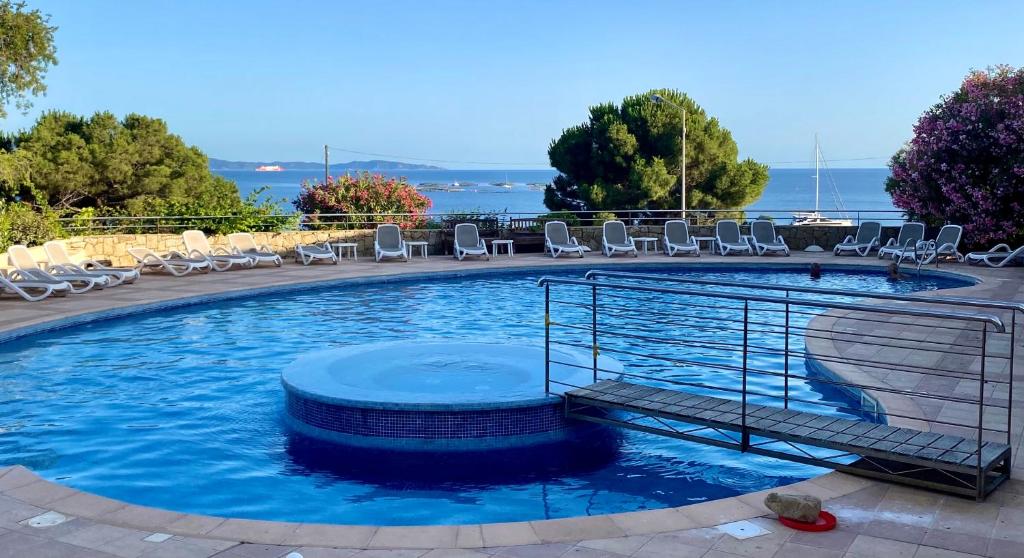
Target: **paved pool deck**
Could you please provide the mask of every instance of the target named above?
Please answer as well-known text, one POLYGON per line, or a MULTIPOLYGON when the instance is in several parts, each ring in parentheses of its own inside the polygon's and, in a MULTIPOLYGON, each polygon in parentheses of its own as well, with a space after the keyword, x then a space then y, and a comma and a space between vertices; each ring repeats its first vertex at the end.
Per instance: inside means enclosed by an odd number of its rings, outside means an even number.
MULTIPOLYGON (((0 557, 280 557, 296 551, 306 558, 342 557, 377 558, 466 558, 492 556, 515 558, 579 557, 608 558, 713 558, 760 557, 889 558, 1024 557, 1024 490, 1021 441, 1024 424, 1024 405, 1015 402, 1013 423, 1014 477, 982 503, 833 472, 786 487, 784 491, 820 495, 841 523, 835 531, 817 534, 792 531, 775 521, 762 504, 763 492, 671 509, 518 523, 449 526, 387 527, 306 524, 209 517, 138 506, 83 492, 43 479, 21 466, 0 468, 0 557), (739 540, 718 527, 744 520, 769 532, 739 540), (56 517, 59 523, 45 528, 31 525, 37 521, 56 517)), ((177 278, 148 273, 135 285, 36 303, 0 297, 0 339, 16 331, 73 323, 99 312, 129 312, 144 306, 171 304, 216 295, 240 295, 269 287, 290 288, 342 279, 383 280, 400 274, 477 272, 490 269, 579 266, 583 268, 618 265, 771 264, 806 266, 815 261, 828 265, 884 266, 878 259, 799 253, 789 257, 733 257, 669 258, 659 255, 608 259, 593 253, 583 260, 569 258, 552 259, 533 254, 483 261, 457 261, 444 257, 378 264, 369 259, 333 265, 271 267, 177 278)), ((940 269, 980 278, 979 285, 942 291, 941 295, 1024 301, 1024 268, 984 269, 945 263, 940 269)), ((1017 350, 1015 363, 1019 371, 1024 351, 1017 350)))

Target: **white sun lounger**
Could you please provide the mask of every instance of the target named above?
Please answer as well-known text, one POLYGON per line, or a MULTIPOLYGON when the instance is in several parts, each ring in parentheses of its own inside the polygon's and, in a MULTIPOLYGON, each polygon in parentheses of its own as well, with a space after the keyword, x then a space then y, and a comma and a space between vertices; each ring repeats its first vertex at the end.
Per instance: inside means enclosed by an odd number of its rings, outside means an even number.
POLYGON ((50 296, 65 296, 72 291, 72 286, 68 283, 63 281, 55 282, 42 282, 30 280, 16 280, 7 277, 3 270, 0 270, 0 292, 8 292, 19 296, 27 301, 34 302, 48 298, 50 296), (43 291, 39 294, 34 294, 29 291, 43 291))
POLYGON ((486 257, 489 261, 490 257, 485 242, 480 238, 478 228, 475 224, 469 223, 460 223, 455 226, 454 253, 455 257, 461 261, 467 256, 481 256, 486 257))
POLYGON ((689 234, 687 222, 680 220, 670 220, 665 223, 664 230, 664 248, 668 256, 673 256, 679 253, 692 253, 700 256, 699 246, 694 237, 689 234))
POLYGON ((377 226, 374 243, 375 261, 379 262, 384 258, 388 257, 395 258, 401 258, 407 262, 409 261, 408 254, 405 243, 398 225, 392 224, 382 224, 377 226))
POLYGON ((925 227, 924 223, 912 222, 902 224, 897 239, 890 238, 886 244, 878 249, 878 259, 888 256, 897 259, 902 252, 911 248, 924 239, 925 227))
POLYGON ((569 235, 568 229, 565 223, 561 221, 550 221, 545 224, 545 252, 549 252, 553 258, 557 258, 563 253, 576 253, 582 258, 584 255, 585 247, 581 246, 576 238, 569 235))
POLYGON ((148 269, 164 271, 178 277, 186 275, 194 271, 199 271, 203 273, 207 273, 212 270, 212 264, 207 258, 189 258, 178 252, 172 251, 162 256, 147 248, 141 247, 128 248, 129 255, 138 262, 140 270, 148 269))
POLYGON ((905 259, 917 263, 919 267, 930 263, 944 257, 954 258, 959 262, 964 261, 964 256, 958 252, 958 246, 962 236, 962 227, 958 225, 945 225, 940 230, 935 239, 919 242, 909 249, 901 251, 897 259, 901 264, 905 259))
POLYGON ((721 220, 716 223, 716 241, 720 254, 724 256, 731 252, 746 253, 750 255, 754 255, 754 251, 748 243, 742 237, 738 223, 733 220, 721 220))
POLYGON ((604 222, 603 227, 602 248, 603 252, 607 257, 611 257, 616 253, 620 252, 628 254, 631 253, 634 257, 638 257, 638 253, 633 239, 628 234, 625 226, 622 221, 613 220, 604 222))
POLYGON ((969 253, 965 256, 967 263, 973 265, 983 264, 995 268, 999 268, 1016 263, 1020 263, 1024 264, 1024 244, 1013 251, 1008 244, 1002 243, 987 251, 979 252, 978 251, 969 253))
POLYGON ((297 244, 295 248, 296 254, 296 260, 301 262, 305 267, 316 261, 323 260, 328 260, 337 265, 340 260, 328 241, 323 244, 297 244))
POLYGON ((254 265, 265 262, 272 263, 279 268, 283 263, 283 259, 268 247, 264 245, 258 245, 252 235, 247 232, 241 232, 239 233, 232 233, 227 235, 228 240, 235 254, 248 257, 254 261, 254 265))
POLYGON ((54 270, 56 274, 47 271, 40 267, 25 245, 13 245, 8 248, 8 261, 15 268, 9 272, 9 276, 16 280, 28 280, 47 283, 57 283, 66 282, 70 284, 72 293, 79 294, 94 288, 101 290, 110 283, 109 277, 103 274, 83 273, 62 273, 58 270, 54 270))
POLYGON ((759 256, 768 252, 779 253, 789 256, 790 251, 782 236, 776 234, 773 222, 766 220, 756 220, 751 225, 751 233, 756 251, 759 256))
POLYGON ((122 284, 131 284, 140 277, 139 269, 128 267, 108 267, 94 260, 84 260, 76 263, 67 252, 62 241, 49 241, 42 245, 48 258, 50 270, 58 269, 58 275, 62 273, 93 274, 98 273, 108 276, 110 281, 109 286, 114 286, 122 284))
POLYGON ((856 236, 849 235, 840 243, 835 245, 833 251, 834 255, 841 255, 846 252, 854 252, 860 256, 867 256, 871 251, 880 245, 880 241, 881 223, 873 221, 864 221, 859 225, 856 236))
POLYGON ((214 271, 226 271, 235 266, 250 268, 255 265, 255 260, 247 256, 233 253, 222 247, 212 248, 205 234, 198 230, 188 230, 181 234, 189 258, 206 258, 214 271))

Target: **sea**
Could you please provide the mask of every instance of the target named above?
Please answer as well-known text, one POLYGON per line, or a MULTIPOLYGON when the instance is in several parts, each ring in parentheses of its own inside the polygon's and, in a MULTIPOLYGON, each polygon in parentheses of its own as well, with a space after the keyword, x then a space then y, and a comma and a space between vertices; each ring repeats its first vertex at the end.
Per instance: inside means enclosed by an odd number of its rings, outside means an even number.
MULTIPOLYGON (((549 170, 430 170, 380 171, 387 176, 404 177, 413 185, 435 184, 452 185, 457 182, 462 191, 424 191, 433 203, 430 213, 515 213, 536 214, 548 212, 543 203, 543 184, 549 183, 558 172, 549 170), (510 190, 495 184, 511 183, 510 190)), ((889 174, 888 169, 834 169, 821 173, 819 208, 828 217, 841 217, 844 206, 846 216, 856 221, 860 219, 898 220, 902 215, 892 205, 890 197, 884 190, 884 183, 889 174)), ((815 185, 813 168, 769 169, 769 182, 761 198, 745 209, 749 218, 767 214, 783 224, 794 212, 814 210, 815 205, 815 185)), ((275 172, 235 171, 212 171, 234 181, 243 197, 258 188, 267 187, 264 197, 283 202, 284 207, 291 209, 290 203, 297 197, 302 181, 322 179, 322 174, 308 170, 287 170, 275 172)))

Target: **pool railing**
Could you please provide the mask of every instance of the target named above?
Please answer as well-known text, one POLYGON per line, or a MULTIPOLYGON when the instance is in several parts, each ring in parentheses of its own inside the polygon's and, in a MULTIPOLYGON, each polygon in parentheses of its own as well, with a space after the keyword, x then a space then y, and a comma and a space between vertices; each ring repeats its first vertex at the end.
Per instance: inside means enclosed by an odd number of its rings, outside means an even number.
MULTIPOLYGON (((828 456, 791 443, 791 455, 821 465, 981 498, 1009 476, 1009 459, 982 462, 982 455, 1011 444, 1013 359, 1017 313, 1024 311, 1022 304, 967 299, 849 292, 823 288, 757 284, 594 270, 584 280, 543 277, 539 283, 545 290, 545 344, 593 352, 592 381, 615 379, 597 365, 597 354, 628 360, 621 380, 739 401, 743 429, 746 433, 748 404, 769 405, 783 410, 858 417, 869 422, 926 430, 951 440, 957 435, 975 446, 973 467, 962 463, 953 468, 911 460, 911 465, 894 466, 892 457, 841 452, 828 456), (797 381, 810 388, 793 390, 797 381), (856 457, 857 466, 843 462, 856 457)), ((639 413, 630 427, 681 437, 679 426, 639 413)), ((547 366, 545 390, 556 384, 570 390, 589 387, 568 385, 551 376, 547 366)), ((728 433, 704 429, 703 438, 720 445, 728 433)), ((768 451, 740 444, 741 451, 768 451)))

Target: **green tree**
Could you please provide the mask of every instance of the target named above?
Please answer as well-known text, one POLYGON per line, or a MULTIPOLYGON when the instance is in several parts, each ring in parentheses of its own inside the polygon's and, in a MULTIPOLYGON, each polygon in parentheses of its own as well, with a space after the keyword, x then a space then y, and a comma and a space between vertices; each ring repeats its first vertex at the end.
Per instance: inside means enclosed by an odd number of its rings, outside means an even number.
POLYGON ((49 17, 36 10, 26 11, 26 3, 9 0, 0 0, 0 119, 7 117, 6 106, 13 102, 18 110, 24 111, 31 107, 30 97, 45 94, 46 88, 43 79, 50 66, 57 64, 56 51, 52 38, 57 28, 49 25, 49 17))
POLYGON ((235 204, 241 201, 234 183, 210 172, 207 157, 196 147, 187 145, 179 136, 169 133, 166 123, 160 119, 131 114, 120 120, 108 112, 99 112, 88 118, 64 112, 53 111, 43 114, 33 127, 15 137, 16 152, 24 154, 29 162, 33 185, 41 199, 34 201, 60 209, 91 207, 122 207, 149 198, 235 204))
POLYGON ((652 103, 650 96, 656 93, 686 110, 686 167, 687 207, 694 209, 726 209, 741 208, 760 198, 768 179, 767 166, 748 159, 738 162, 738 148, 730 133, 685 94, 675 90, 660 89, 625 98, 620 105, 608 103, 591 107, 588 121, 565 130, 548 148, 550 162, 560 173, 545 190, 545 204, 550 210, 591 211, 619 209, 677 209, 680 204, 680 168, 682 116, 674 107, 652 103))

